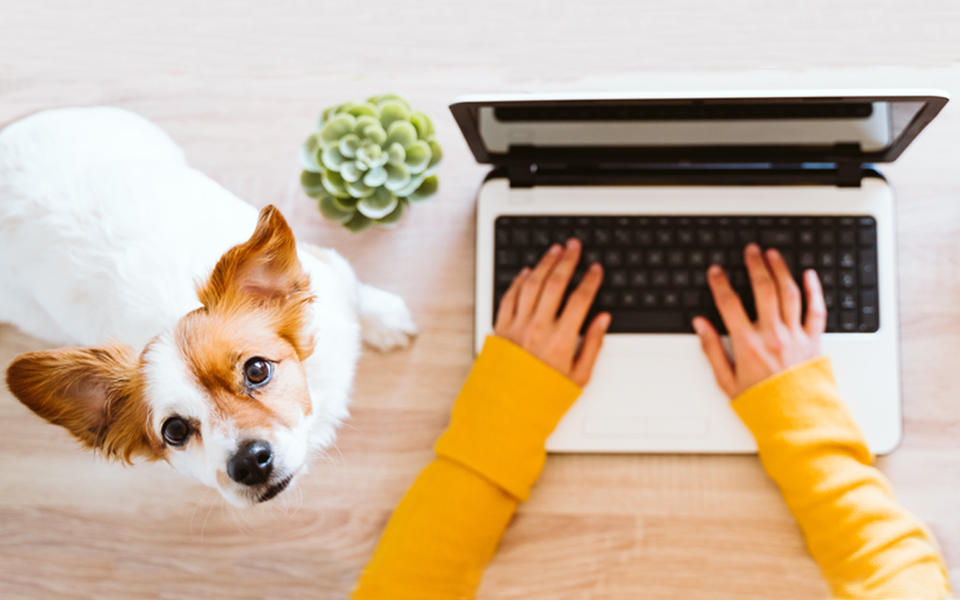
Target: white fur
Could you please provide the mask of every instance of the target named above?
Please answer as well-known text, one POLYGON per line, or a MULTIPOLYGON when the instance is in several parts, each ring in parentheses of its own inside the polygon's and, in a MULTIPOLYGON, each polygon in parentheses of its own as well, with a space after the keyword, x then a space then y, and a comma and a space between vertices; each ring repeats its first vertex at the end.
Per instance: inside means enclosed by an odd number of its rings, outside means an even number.
MULTIPOLYGON (((169 333, 178 319, 199 305, 194 288, 227 249, 250 238, 258 212, 199 171, 189 168, 180 149, 162 130, 137 115, 114 108, 68 108, 42 112, 15 122, 0 133, 0 321, 13 323, 27 333, 64 345, 96 345, 114 338, 138 349, 157 336, 145 357, 149 400, 157 432, 165 416, 177 411, 205 420, 202 391, 191 379, 169 333)), ((332 444, 338 424, 347 416, 347 405, 361 337, 381 350, 406 345, 416 329, 401 298, 357 282, 348 264, 331 249, 312 254, 301 249, 298 255, 316 294, 311 322, 318 345, 305 364, 313 408, 304 430, 285 432, 290 439, 279 440, 282 468, 302 472, 306 453, 332 444)), ((172 453, 174 466, 211 486, 243 432, 204 432, 204 456, 172 453)), ((228 500, 238 501, 231 491, 220 489, 228 500)))

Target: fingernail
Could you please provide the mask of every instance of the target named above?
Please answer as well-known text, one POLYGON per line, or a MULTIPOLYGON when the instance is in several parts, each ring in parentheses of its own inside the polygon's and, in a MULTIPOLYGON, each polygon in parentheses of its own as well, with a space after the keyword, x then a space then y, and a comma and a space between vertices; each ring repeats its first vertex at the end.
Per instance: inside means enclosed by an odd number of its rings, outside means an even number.
POLYGON ((751 242, 751 243, 747 245, 745 249, 747 253, 752 254, 757 254, 761 251, 760 250, 759 246, 755 243, 751 242))
POLYGON ((567 242, 566 245, 567 249, 574 249, 578 247, 579 247, 580 243, 578 239, 574 238, 570 238, 567 242))
POLYGON ((602 313, 599 317, 601 326, 605 329, 607 329, 611 322, 611 315, 608 313, 602 313))
POLYGON ((589 268, 588 270, 593 273, 597 273, 601 271, 601 267, 599 263, 592 263, 589 268))
POLYGON ((767 256, 772 259, 776 259, 780 257, 780 254, 777 249, 773 248, 767 250, 767 256))
POLYGON ((530 268, 528 267, 523 267, 519 274, 521 276, 523 276, 530 272, 530 268))
POLYGON ((717 277, 721 275, 723 271, 719 265, 711 265, 708 269, 708 275, 712 277, 717 277))
POLYGON ((704 333, 704 326, 702 321, 698 316, 692 320, 692 326, 696 333, 700 334, 704 333))
POLYGON ((548 251, 548 254, 553 255, 554 255, 560 252, 561 248, 562 247, 558 244, 552 244, 548 251))

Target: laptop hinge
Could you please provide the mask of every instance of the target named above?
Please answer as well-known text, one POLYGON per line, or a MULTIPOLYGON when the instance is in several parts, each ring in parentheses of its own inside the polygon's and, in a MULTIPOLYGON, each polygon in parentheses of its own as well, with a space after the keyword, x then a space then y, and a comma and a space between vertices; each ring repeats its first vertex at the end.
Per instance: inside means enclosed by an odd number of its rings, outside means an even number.
POLYGON ((534 183, 534 175, 536 172, 536 166, 532 161, 532 146, 510 146, 510 159, 507 164, 507 171, 509 182, 511 187, 533 187, 534 183))
POLYGON ((837 187, 860 187, 863 169, 863 165, 859 157, 861 150, 859 143, 845 143, 841 144, 836 144, 835 148, 839 156, 836 162, 837 187))

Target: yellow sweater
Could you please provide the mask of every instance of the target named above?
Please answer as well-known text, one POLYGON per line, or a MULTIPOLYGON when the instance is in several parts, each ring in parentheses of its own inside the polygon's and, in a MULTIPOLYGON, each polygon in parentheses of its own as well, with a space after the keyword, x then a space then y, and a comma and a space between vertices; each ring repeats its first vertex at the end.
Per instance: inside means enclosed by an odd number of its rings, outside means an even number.
MULTIPOLYGON (((508 341, 490 336, 454 406, 450 426, 435 445, 437 458, 424 469, 395 511, 354 593, 354 598, 424 599, 473 598, 482 574, 519 502, 526 499, 545 462, 545 440, 581 391, 572 382, 508 341)), ((838 395, 828 360, 820 357, 757 384, 733 401, 733 406, 757 440, 761 462, 782 491, 835 598, 942 599, 948 594, 947 576, 932 536, 918 520, 897 504, 883 475, 870 465, 872 458, 858 429, 838 395)))

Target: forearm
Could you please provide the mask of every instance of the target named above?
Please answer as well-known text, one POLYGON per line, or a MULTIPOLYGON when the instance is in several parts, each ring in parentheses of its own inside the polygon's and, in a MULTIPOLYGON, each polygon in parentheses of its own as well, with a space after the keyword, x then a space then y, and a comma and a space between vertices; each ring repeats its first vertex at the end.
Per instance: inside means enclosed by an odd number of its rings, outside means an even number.
POLYGON ((436 444, 437 458, 423 470, 394 513, 355 591, 354 598, 472 598, 483 572, 519 502, 526 499, 545 462, 545 440, 580 391, 573 383, 511 343, 499 338, 489 338, 454 406, 450 426, 436 444))
POLYGON ((518 505, 519 501, 476 473, 444 458, 437 458, 423 470, 395 511, 354 593, 354 599, 387 598, 426 600, 434 598, 470 598, 479 584, 484 567, 492 557, 502 534, 518 505))
POLYGON ((734 400, 733 405, 756 438, 763 466, 781 489, 786 502, 802 529, 809 549, 836 597, 845 598, 943 598, 947 592, 946 574, 932 536, 918 519, 898 504, 884 476, 871 465, 872 459, 861 433, 837 393, 828 359, 815 359, 756 385, 734 400))

